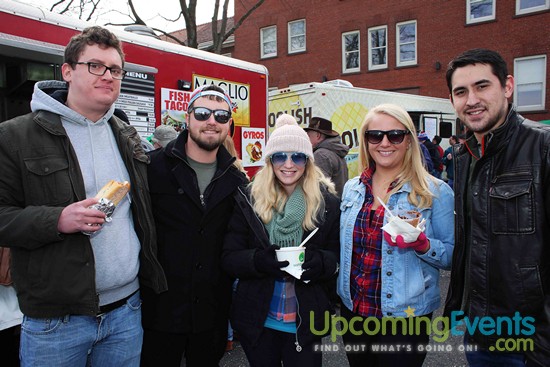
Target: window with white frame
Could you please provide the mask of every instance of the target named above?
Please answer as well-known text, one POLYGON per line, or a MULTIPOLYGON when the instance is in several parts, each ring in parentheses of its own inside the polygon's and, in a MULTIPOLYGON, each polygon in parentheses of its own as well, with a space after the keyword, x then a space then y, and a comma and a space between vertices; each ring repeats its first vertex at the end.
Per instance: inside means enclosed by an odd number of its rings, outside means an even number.
POLYGON ((304 19, 293 21, 288 23, 288 52, 291 53, 301 52, 306 50, 306 23, 304 19))
POLYGON ((519 15, 544 10, 548 10, 550 7, 550 0, 516 0, 516 14, 519 15))
POLYGON ((466 9, 466 20, 468 24, 487 21, 495 19, 495 14, 496 0, 467 0, 466 9))
POLYGON ((417 65, 417 21, 408 21, 406 22, 396 23, 396 42, 397 46, 396 55, 396 62, 397 66, 417 65))
POLYGON ((515 82, 514 103, 519 111, 529 111, 544 110, 546 97, 545 95, 546 89, 546 68, 547 62, 546 55, 533 56, 514 59, 514 76, 515 82))
POLYGON ((375 70, 387 68, 388 65, 387 60, 387 26, 381 26, 377 27, 373 27, 368 29, 368 48, 369 62, 368 66, 369 70, 375 70))
POLYGON ((277 56, 277 26, 271 26, 264 28, 260 29, 261 56, 261 58, 266 58, 273 57, 277 56))
POLYGON ((342 72, 345 73, 356 72, 360 71, 360 35, 359 31, 350 31, 342 34, 342 72))

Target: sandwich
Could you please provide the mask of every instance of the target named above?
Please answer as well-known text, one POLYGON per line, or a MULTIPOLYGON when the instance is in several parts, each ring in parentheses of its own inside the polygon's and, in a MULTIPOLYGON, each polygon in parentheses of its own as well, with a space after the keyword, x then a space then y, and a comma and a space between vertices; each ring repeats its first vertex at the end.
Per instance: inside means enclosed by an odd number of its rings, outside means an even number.
POLYGON ((100 200, 105 199, 111 202, 117 207, 118 204, 130 190, 130 184, 128 181, 120 182, 114 180, 110 180, 109 182, 102 187, 95 197, 100 200))

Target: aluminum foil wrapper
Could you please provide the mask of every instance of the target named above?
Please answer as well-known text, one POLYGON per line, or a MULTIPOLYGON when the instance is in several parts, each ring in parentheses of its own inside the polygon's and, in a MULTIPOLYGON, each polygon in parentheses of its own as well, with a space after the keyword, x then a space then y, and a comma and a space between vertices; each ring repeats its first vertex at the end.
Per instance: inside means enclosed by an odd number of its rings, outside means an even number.
MULTIPOLYGON (((105 222, 107 222, 107 223, 112 221, 112 216, 116 207, 113 202, 105 198, 101 198, 98 203, 91 206, 88 208, 99 210, 106 214, 105 222)), ((96 233, 97 232, 92 232, 82 231, 83 234, 90 236, 96 233)))

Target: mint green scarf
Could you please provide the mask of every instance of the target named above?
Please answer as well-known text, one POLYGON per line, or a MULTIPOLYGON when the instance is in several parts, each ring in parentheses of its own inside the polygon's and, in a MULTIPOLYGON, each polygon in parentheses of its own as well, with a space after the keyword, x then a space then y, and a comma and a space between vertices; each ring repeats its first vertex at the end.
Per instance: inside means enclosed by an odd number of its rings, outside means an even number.
POLYGON ((283 247, 294 247, 299 245, 301 241, 303 233, 302 225, 305 215, 305 200, 303 191, 300 185, 297 185, 294 191, 288 199, 282 212, 274 212, 272 219, 266 226, 271 243, 283 247))

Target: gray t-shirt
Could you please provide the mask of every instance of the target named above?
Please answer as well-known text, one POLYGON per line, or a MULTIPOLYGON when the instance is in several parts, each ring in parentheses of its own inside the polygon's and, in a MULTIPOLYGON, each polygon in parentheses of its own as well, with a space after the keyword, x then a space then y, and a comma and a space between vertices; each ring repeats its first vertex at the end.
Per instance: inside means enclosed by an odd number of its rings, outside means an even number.
POLYGON ((217 160, 211 163, 202 163, 195 161, 187 156, 188 163, 195 172, 197 176, 198 185, 201 196, 203 195, 206 188, 213 178, 217 168, 217 160))

